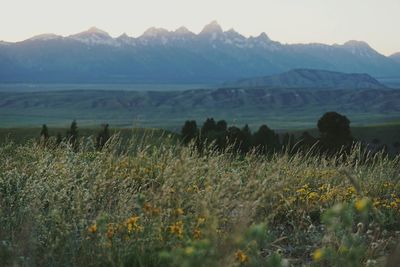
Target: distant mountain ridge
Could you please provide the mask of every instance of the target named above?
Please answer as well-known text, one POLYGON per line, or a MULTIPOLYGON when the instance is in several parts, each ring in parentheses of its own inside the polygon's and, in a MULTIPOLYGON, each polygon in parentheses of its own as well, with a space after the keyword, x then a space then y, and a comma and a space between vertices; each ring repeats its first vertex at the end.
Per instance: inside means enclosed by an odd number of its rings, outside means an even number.
POLYGON ((53 34, 44 34, 16 43, 0 42, 0 82, 84 82, 91 83, 100 82, 175 83, 194 82, 211 83, 279 73, 299 68, 321 69, 352 73, 367 73, 375 77, 400 77, 400 64, 395 57, 387 57, 372 49, 366 42, 350 41, 342 45, 308 44, 284 44, 270 39, 267 34, 263 33, 256 37, 246 37, 232 29, 225 31, 215 21, 207 25, 198 35, 183 27, 170 31, 160 28, 150 28, 137 38, 130 37, 124 34, 116 38, 111 37, 108 33, 94 27, 86 31, 65 37, 53 34))
POLYGON ((352 73, 350 74, 323 70, 305 69, 295 69, 281 74, 245 79, 239 80, 235 82, 225 84, 224 87, 253 88, 302 88, 325 89, 385 89, 387 87, 369 75, 367 74, 352 73))

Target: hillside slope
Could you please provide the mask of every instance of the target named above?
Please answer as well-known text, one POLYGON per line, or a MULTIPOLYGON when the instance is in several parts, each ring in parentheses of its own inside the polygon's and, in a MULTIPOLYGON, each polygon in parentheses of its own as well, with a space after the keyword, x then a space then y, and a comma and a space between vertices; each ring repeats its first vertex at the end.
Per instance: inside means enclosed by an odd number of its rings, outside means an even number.
POLYGON ((295 69, 281 74, 268 76, 245 79, 240 80, 231 83, 227 83, 225 86, 245 88, 257 87, 270 88, 304 88, 327 89, 383 89, 387 87, 366 73, 364 74, 353 73, 349 74, 345 73, 322 70, 308 69, 295 69))
POLYGON ((59 125, 68 123, 73 119, 77 119, 83 124, 98 124, 102 122, 107 122, 117 126, 130 126, 137 123, 139 127, 146 126, 164 127, 169 129, 181 126, 183 121, 190 119, 203 120, 207 117, 223 118, 234 122, 253 125, 267 123, 274 128, 300 128, 313 127, 318 118, 325 112, 334 110, 346 114, 354 123, 359 124, 381 123, 390 120, 400 118, 400 90, 383 90, 379 89, 359 90, 318 90, 294 89, 290 90, 258 89, 222 89, 213 90, 198 90, 159 92, 109 91, 96 91, 92 90, 31 93, 0 93, 0 115, 2 119, 0 123, 2 127, 37 125, 47 123, 59 125))

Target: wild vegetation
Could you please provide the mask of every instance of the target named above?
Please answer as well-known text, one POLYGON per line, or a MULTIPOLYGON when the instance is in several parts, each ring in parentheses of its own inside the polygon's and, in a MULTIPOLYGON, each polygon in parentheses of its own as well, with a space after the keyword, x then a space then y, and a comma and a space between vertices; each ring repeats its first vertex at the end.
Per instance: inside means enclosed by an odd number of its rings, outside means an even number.
POLYGON ((353 146, 346 156, 322 157, 312 152, 257 154, 253 151, 243 154, 233 153, 230 147, 221 152, 210 145, 199 153, 193 142, 186 146, 179 145, 174 138, 165 137, 158 143, 141 138, 134 138, 127 143, 113 135, 100 151, 95 145, 95 138, 79 138, 78 150, 72 143, 63 141, 56 147, 34 141, 19 145, 9 142, 0 146, 0 262, 6 266, 291 266, 396 266, 395 246, 400 241, 400 173, 400 157, 390 159, 381 152, 371 156, 359 146, 353 146))

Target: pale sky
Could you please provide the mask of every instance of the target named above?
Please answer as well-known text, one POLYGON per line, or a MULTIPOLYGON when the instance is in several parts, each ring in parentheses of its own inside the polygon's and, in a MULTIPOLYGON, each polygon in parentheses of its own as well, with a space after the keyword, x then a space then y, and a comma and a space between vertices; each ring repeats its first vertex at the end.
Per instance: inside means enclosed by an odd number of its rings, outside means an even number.
POLYGON ((41 33, 56 33, 64 36, 80 32, 95 26, 108 32, 115 37, 125 32, 129 35, 135 37, 140 35, 148 28, 152 26, 174 30, 181 26, 185 26, 190 30, 197 33, 207 24, 216 19, 225 31, 232 28, 246 36, 257 35, 265 31, 271 39, 285 43, 311 43, 316 42, 329 44, 338 43, 343 43, 349 40, 362 40, 368 42, 373 48, 386 55, 396 52, 400 52, 400 0, 0 0, 0 40, 9 41, 20 41, 41 33))

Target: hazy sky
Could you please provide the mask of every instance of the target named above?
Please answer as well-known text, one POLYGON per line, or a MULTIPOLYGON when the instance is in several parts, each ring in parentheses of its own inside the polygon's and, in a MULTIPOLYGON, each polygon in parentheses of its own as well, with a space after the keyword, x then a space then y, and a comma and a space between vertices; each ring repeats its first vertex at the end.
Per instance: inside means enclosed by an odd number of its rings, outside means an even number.
POLYGON ((0 40, 11 41, 19 41, 41 33, 52 33, 67 35, 79 32, 95 26, 108 32, 113 36, 117 36, 125 32, 131 36, 140 36, 148 27, 155 26, 173 30, 181 26, 185 26, 190 30, 197 33, 207 24, 213 20, 217 20, 224 30, 232 28, 247 36, 266 32, 271 39, 286 43, 303 43, 318 42, 330 44, 337 43, 342 43, 348 40, 364 40, 380 52, 387 55, 400 51, 400 0, 106 0, 0 0, 0 40))

